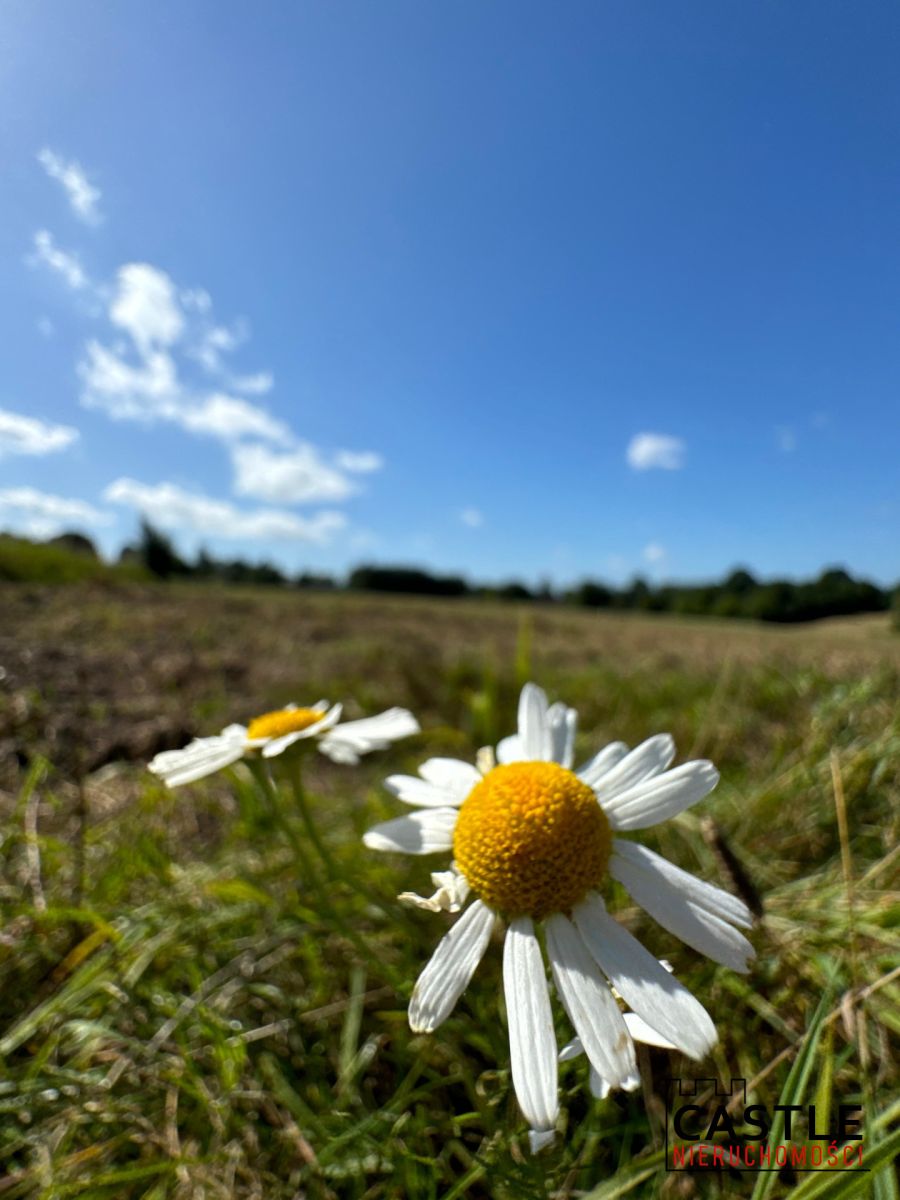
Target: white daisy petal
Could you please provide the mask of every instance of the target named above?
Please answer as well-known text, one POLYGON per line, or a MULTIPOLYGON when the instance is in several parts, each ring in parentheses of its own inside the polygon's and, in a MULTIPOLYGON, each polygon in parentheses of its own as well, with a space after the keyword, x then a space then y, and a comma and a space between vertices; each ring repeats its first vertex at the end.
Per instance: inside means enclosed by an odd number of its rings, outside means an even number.
POLYGON ((476 900, 456 922, 443 938, 416 983, 409 1009, 409 1026, 416 1032, 431 1032, 445 1020, 466 988, 486 949, 496 916, 481 901, 476 900))
MULTIPOLYGON (((638 1042, 660 1048, 673 1050, 678 1049, 675 1045, 649 1026, 643 1019, 633 1012, 624 1012, 623 1017, 627 1029, 634 1042, 638 1042)), ((580 1038, 576 1035, 559 1053, 558 1058, 560 1063, 576 1059, 584 1054, 584 1049, 580 1038)))
POLYGON ((622 757, 617 764, 603 775, 597 789, 599 799, 604 808, 612 798, 636 785, 661 773, 668 767, 675 755, 675 746, 672 737, 667 734, 659 734, 648 739, 622 757))
POLYGON ((482 746, 476 753, 476 768, 480 776, 483 777, 489 773, 498 764, 493 746, 482 746))
MULTIPOLYGON (((231 724, 223 729, 219 736, 242 741, 246 738, 247 731, 247 727, 241 724, 231 724)), ((196 739, 199 740, 206 740, 204 739, 196 739)))
POLYGON ((393 775, 384 780, 385 787, 397 798, 406 804, 418 807, 456 807, 462 802, 451 792, 413 776, 393 775))
POLYGON ((614 830, 628 831, 646 828, 673 817, 701 799, 714 789, 719 780, 719 773, 710 761, 699 760, 686 763, 609 797, 602 797, 602 806, 614 830))
POLYGON ((717 1041, 716 1029, 706 1010, 635 938, 607 913, 604 903, 596 893, 592 893, 573 911, 573 919, 591 954, 628 1005, 654 1029, 694 1059, 702 1059, 717 1041))
POLYGON ((522 740, 517 733, 504 738, 497 744, 496 753, 497 762, 502 765, 520 761, 525 761, 527 757, 524 751, 522 740))
POLYGON ((690 900, 686 894, 658 871, 641 866, 626 858, 620 852, 613 855, 609 868, 610 874, 623 885, 636 902, 665 929, 702 954, 741 973, 747 973, 749 960, 755 952, 747 939, 725 920, 690 900))
POLYGON ((512 1081, 521 1110, 534 1131, 542 1134, 554 1129, 558 1113, 558 1094, 556 1044, 545 971, 540 948, 531 918, 522 916, 511 920, 504 943, 503 976, 509 1030, 512 1081))
POLYGON ((589 786, 596 787, 600 780, 628 754, 628 746, 622 742, 615 742, 608 745, 577 770, 578 777, 589 786))
POLYGON ((181 750, 163 752, 155 756, 147 768, 172 789, 201 779, 231 765, 243 757, 245 750, 244 742, 234 737, 220 737, 197 739, 181 750))
POLYGON ((554 1142, 556 1137, 555 1130, 535 1130, 533 1129, 529 1131, 529 1146, 531 1154, 536 1154, 554 1142))
MULTIPOLYGON (((612 840, 614 853, 633 865, 659 875, 695 905, 736 925, 746 928, 752 928, 753 918, 748 906, 738 897, 683 870, 641 844, 616 838, 612 840)), ((670 971, 672 965, 663 962, 670 971)))
POLYGON ((551 760, 570 770, 574 760, 574 745, 577 726, 577 711, 563 704, 558 702, 550 707, 547 714, 547 720, 550 738, 550 750, 551 760))
POLYGON ((550 753, 550 735, 547 719, 548 706, 546 693, 534 684, 528 683, 523 687, 520 697, 518 713, 518 731, 525 760, 548 761, 550 753))
POLYGON ((458 814, 455 808, 425 809, 378 825, 366 833, 363 838, 364 844, 371 849, 421 855, 452 849, 453 833, 458 814))
POLYGON ((559 1062, 569 1061, 578 1057, 584 1054, 584 1049, 580 1037, 576 1036, 559 1051, 558 1058, 559 1062))
POLYGON ((400 901, 419 908, 435 912, 444 911, 455 913, 461 909, 470 891, 469 883, 462 874, 454 869, 444 872, 435 872, 430 875, 436 891, 429 899, 410 892, 401 893, 398 897, 400 901))
POLYGON ((559 994, 591 1063, 609 1083, 615 1086, 634 1072, 636 1066, 633 1045, 620 1011, 603 977, 578 931, 568 918, 556 913, 545 922, 548 955, 559 994))
POLYGON ((677 1050, 677 1046, 648 1025, 640 1016, 632 1012, 625 1012, 624 1019, 627 1027, 634 1041, 664 1049, 677 1050))
POLYGON ((403 775, 392 775, 385 780, 385 785, 400 801, 414 806, 427 807, 458 807, 467 797, 475 786, 482 781, 482 774, 470 763, 448 758, 432 758, 419 767, 420 778, 403 775))
POLYGON ((591 1065, 589 1071, 589 1089, 593 1097, 600 1100, 606 1099, 612 1089, 610 1083, 591 1065))
POLYGON ((318 744, 320 751, 336 762, 355 762, 360 755, 388 747, 394 741, 418 733, 420 729, 418 722, 406 709, 393 708, 375 716, 345 723, 336 727, 320 740, 318 744))
POLYGON ((435 786, 457 791, 465 794, 481 780, 481 775, 473 765, 460 760, 444 757, 435 757, 424 762, 419 768, 419 773, 422 778, 435 786))

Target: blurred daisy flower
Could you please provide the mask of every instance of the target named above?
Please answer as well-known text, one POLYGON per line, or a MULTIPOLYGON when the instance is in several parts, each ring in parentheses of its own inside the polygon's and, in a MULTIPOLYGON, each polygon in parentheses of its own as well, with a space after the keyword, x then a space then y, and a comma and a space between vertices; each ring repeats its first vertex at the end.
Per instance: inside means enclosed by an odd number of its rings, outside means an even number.
POLYGON ((391 776, 385 783, 393 795, 417 811, 370 829, 363 840, 371 849, 418 854, 452 850, 451 870, 432 876, 436 891, 429 899, 405 892, 403 900, 431 910, 464 911, 440 943, 416 983, 408 1014, 415 1032, 432 1032, 448 1017, 483 956, 498 918, 505 920, 503 971, 514 1089, 537 1149, 551 1142, 558 1114, 557 1052, 546 971, 536 927, 543 924, 545 944, 556 989, 579 1040, 592 1066, 597 1089, 632 1086, 637 1076, 633 1038, 668 1045, 700 1060, 718 1039, 706 1009, 607 911, 599 892, 607 875, 618 881, 659 924, 702 954, 742 972, 754 949, 735 926, 750 927, 751 913, 739 899, 685 872, 639 844, 620 835, 651 827, 685 810, 713 790, 719 777, 712 763, 697 760, 669 769, 676 750, 670 735, 656 735, 630 751, 622 742, 609 745, 577 770, 573 769, 577 712, 560 703, 549 706, 544 691, 529 683, 521 692, 517 733, 498 744, 496 756, 479 754, 479 767, 444 757, 424 762, 417 777, 391 776), (623 1015, 611 987, 633 1011, 623 1015))
POLYGON ((149 770, 160 777, 168 787, 175 787, 193 782, 218 771, 245 757, 259 754, 264 758, 276 757, 300 740, 314 739, 319 751, 335 762, 355 765, 361 755, 386 748, 394 741, 419 732, 419 725, 410 712, 401 708, 392 708, 375 716, 339 724, 343 706, 339 703, 329 707, 327 700, 309 707, 293 705, 255 717, 246 726, 239 724, 228 725, 219 735, 195 739, 182 749, 158 753, 149 765, 149 770))

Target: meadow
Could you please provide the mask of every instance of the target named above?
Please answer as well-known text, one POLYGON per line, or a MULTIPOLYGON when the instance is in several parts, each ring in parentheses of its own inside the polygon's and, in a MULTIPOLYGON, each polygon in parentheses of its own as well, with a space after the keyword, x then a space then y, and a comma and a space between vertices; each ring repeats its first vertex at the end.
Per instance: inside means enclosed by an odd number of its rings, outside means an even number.
MULTIPOLYGON (((738 622, 596 613, 551 606, 100 581, 64 587, 0 585, 0 1198, 339 1198, 417 1200, 739 1196, 897 1200, 893 1160, 900 1147, 900 986, 898 804, 900 800, 900 640, 882 615, 779 629, 738 622), (710 757, 722 776, 710 798, 640 839, 686 869, 741 895, 759 915, 751 937, 758 955, 746 977, 716 966, 663 932, 613 885, 609 906, 708 1007, 721 1041, 702 1065, 647 1047, 640 1051, 642 1089, 592 1100, 584 1058, 560 1068, 563 1125, 555 1147, 533 1157, 511 1088, 498 947, 492 948, 450 1019, 434 1035, 411 1034, 405 1010, 415 979, 450 919, 399 905, 399 891, 429 892, 428 874, 447 863, 368 852, 361 833, 401 810, 380 781, 437 754, 468 759, 514 729, 517 691, 528 678, 579 710, 578 762, 613 739, 635 744, 656 731, 674 734, 680 760, 710 757), (864 1106, 866 1174, 678 1174, 663 1170, 664 1081, 669 1076, 745 1080, 760 1103, 815 1103, 822 1125, 841 1103, 864 1106), (313 821, 286 784, 266 796, 243 766, 171 792, 144 769, 153 753, 292 701, 307 702, 341 699, 351 719, 400 704, 416 713, 423 732, 350 768, 307 754, 303 778, 313 821)), ((571 1035, 556 1005, 560 1046, 571 1035)))

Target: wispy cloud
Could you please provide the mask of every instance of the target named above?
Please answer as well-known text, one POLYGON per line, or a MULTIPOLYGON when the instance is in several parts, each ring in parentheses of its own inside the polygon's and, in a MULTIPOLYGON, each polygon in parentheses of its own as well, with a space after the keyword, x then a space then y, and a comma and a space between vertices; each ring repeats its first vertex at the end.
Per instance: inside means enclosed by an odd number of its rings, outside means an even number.
POLYGON ((184 316, 178 302, 177 292, 172 280, 165 272, 147 263, 130 263, 121 267, 117 273, 116 288, 109 307, 109 318, 112 324, 130 334, 139 352, 145 357, 157 349, 172 346, 181 336, 184 329, 184 316))
POLYGON ((293 504, 327 501, 334 502, 346 499, 357 492, 357 487, 344 473, 324 461, 315 447, 301 442, 288 453, 281 453, 260 445, 238 445, 231 451, 235 472, 234 490, 237 495, 248 496, 274 503, 293 504))
POLYGON ((263 408, 243 398, 187 384, 176 354, 190 336, 189 311, 209 312, 211 303, 205 291, 179 291, 168 273, 148 263, 131 263, 119 268, 107 311, 111 324, 126 334, 131 343, 111 347, 94 338, 88 341, 77 371, 83 383, 82 402, 86 407, 103 410, 115 419, 174 423, 195 434, 211 436, 229 442, 248 437, 284 442, 292 440, 289 428, 263 408))
POLYGON ((80 433, 75 428, 45 422, 41 420, 0 408, 0 458, 9 455, 42 456, 65 449, 78 439, 80 433))
POLYGON ((86 502, 42 492, 30 487, 0 489, 0 521, 4 526, 35 537, 48 537, 71 525, 92 526, 109 524, 112 519, 110 515, 98 510, 86 502))
POLYGON ((644 561, 652 566, 659 566, 667 559, 667 552, 665 548, 657 542, 652 542, 644 547, 642 554, 644 561))
POLYGON ((272 509, 242 510, 228 502, 185 490, 173 483, 165 482, 154 485, 146 485, 129 478, 119 478, 105 489, 104 498, 109 502, 132 507, 161 527, 182 531, 187 530, 206 536, 232 540, 289 540, 326 544, 346 526, 346 517, 340 512, 322 511, 308 518, 284 510, 272 509))
POLYGON ((229 381, 229 385, 233 390, 250 395, 262 395, 268 393, 274 385, 274 379, 272 373, 268 371, 261 371, 253 374, 241 376, 232 376, 229 381))
MULTIPOLYGON (((249 337, 249 325, 242 317, 228 323, 217 319, 210 294, 202 287, 182 288, 168 272, 149 262, 128 262, 118 269, 111 285, 95 284, 87 276, 77 258, 60 249, 46 230, 36 234, 34 258, 63 276, 72 289, 87 289, 98 308, 93 315, 106 322, 105 329, 85 342, 76 367, 84 407, 103 412, 115 420, 173 424, 190 433, 225 442, 233 459, 233 494, 279 506, 344 501, 361 490, 355 476, 377 472, 385 464, 377 452, 342 450, 331 456, 297 438, 291 427, 254 399, 271 391, 274 380, 269 370, 238 374, 231 359, 249 337)), ((111 486, 110 499, 152 512, 156 519, 176 525, 175 514, 189 527, 223 536, 270 536, 316 540, 343 526, 346 518, 336 513, 322 513, 303 519, 276 509, 243 510, 227 502, 185 492, 173 484, 146 485, 121 479, 111 486)))
POLYGON ((38 230, 33 237, 34 251, 27 261, 32 265, 42 264, 61 276, 68 286, 74 290, 81 290, 88 286, 89 280, 76 255, 58 247, 51 233, 46 230, 38 230))
POLYGON ((66 160, 50 149, 45 147, 38 153, 37 158, 50 178, 59 183, 66 193, 70 206, 77 217, 87 224, 96 225, 103 219, 99 209, 101 194, 100 190, 91 184, 83 167, 75 160, 66 160))
POLYGON ((376 452, 367 451, 357 452, 342 450, 335 455, 335 463, 339 469, 352 473, 374 473, 384 468, 384 458, 376 452))
POLYGON ((259 438, 280 442, 291 441, 291 435, 288 427, 265 410, 239 397, 233 397, 220 392, 205 397, 190 407, 180 409, 177 419, 183 427, 193 432, 207 434, 228 442, 232 442, 245 437, 259 438))
POLYGON ((796 436, 792 428, 784 426, 779 426, 775 428, 776 443, 779 451, 786 454, 792 452, 796 449, 797 441, 796 436))
POLYGON ((634 436, 627 447, 626 456, 628 464, 635 470, 659 469, 676 470, 683 467, 686 450, 686 445, 683 439, 672 435, 650 432, 643 432, 634 436))
POLYGON ((471 528, 480 528, 484 523, 484 517, 480 510, 473 507, 469 507, 462 510, 459 515, 462 523, 471 528))

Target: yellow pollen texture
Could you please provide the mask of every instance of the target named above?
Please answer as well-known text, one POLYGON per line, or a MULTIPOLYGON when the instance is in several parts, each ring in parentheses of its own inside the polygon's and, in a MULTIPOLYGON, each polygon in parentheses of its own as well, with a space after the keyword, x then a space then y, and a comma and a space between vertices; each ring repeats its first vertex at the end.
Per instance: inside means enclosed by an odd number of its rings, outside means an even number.
POLYGON ((322 719, 323 713, 309 708, 298 708, 268 712, 252 719, 247 728, 247 737, 251 739, 280 737, 293 732, 302 731, 322 719))
POLYGON ((554 763, 520 762, 496 767, 473 789, 460 808, 454 835, 454 859, 472 888, 489 906, 510 917, 526 914, 538 920, 557 912, 568 912, 603 880, 611 850, 611 829, 593 791, 570 771, 554 763))

